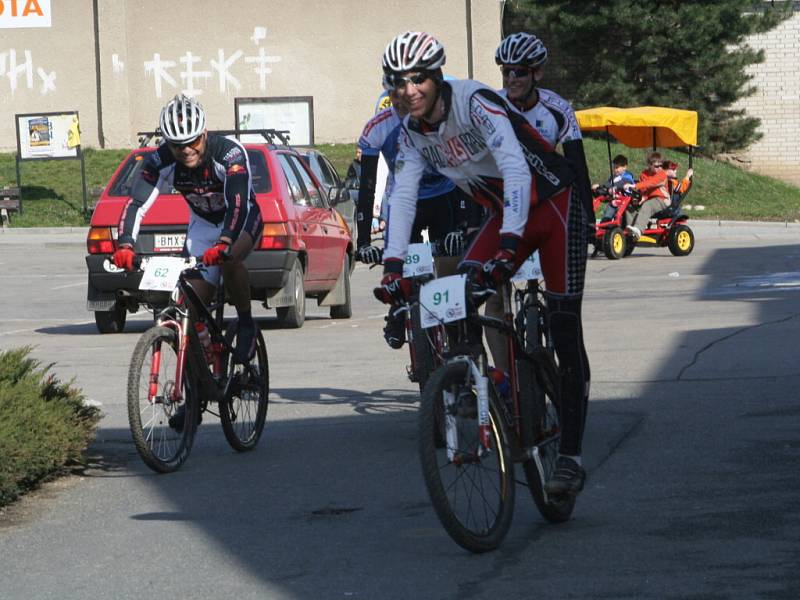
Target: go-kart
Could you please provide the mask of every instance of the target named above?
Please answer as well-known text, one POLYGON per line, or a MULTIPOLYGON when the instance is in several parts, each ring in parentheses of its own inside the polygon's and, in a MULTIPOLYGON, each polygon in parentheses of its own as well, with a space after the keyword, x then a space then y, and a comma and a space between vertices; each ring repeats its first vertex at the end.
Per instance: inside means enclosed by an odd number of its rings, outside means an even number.
MULTIPOLYGON (((612 217, 607 216, 596 224, 593 257, 601 251, 610 259, 618 259, 631 254, 636 246, 668 247, 674 256, 684 256, 690 254, 694 247, 695 237, 687 222, 689 217, 679 208, 689 189, 680 194, 673 194, 670 206, 654 215, 642 229, 639 239, 635 239, 631 231, 626 229, 641 205, 641 197, 635 193, 628 193, 621 189, 601 186, 595 191, 594 202, 595 211, 604 203, 609 203, 617 210, 612 217)), ((624 145, 634 148, 670 148, 683 146, 688 147, 689 167, 692 167, 692 152, 697 140, 697 113, 692 111, 662 107, 649 106, 623 109, 612 107, 601 107, 575 111, 581 131, 605 131, 608 149, 609 170, 613 181, 614 174, 611 155, 611 136, 624 145)))
POLYGON ((604 215, 596 224, 593 258, 602 251, 608 259, 619 259, 630 255, 636 246, 667 246, 674 256, 686 256, 694 249, 694 235, 691 229, 686 223, 688 216, 679 208, 685 194, 675 194, 669 207, 654 214, 642 231, 640 239, 635 240, 630 230, 626 229, 641 206, 641 194, 634 190, 627 191, 612 187, 600 186, 594 192, 593 205, 596 212, 603 204, 609 205, 612 210, 605 209, 604 215))

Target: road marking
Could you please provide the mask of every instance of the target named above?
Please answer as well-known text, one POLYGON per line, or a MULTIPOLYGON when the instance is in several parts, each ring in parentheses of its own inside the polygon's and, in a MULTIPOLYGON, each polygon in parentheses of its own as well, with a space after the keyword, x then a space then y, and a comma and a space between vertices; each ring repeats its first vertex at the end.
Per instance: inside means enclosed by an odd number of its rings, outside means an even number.
POLYGON ((86 285, 85 282, 79 282, 75 283, 67 284, 64 285, 51 288, 51 290, 56 290, 86 285))

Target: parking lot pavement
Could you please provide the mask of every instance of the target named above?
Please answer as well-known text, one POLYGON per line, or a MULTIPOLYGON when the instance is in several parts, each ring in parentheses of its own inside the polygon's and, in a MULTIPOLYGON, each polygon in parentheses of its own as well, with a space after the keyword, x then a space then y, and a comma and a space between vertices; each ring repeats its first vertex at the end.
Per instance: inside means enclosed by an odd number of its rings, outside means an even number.
POLYGON ((312 308, 302 330, 278 330, 269 311, 257 314, 269 347, 271 400, 264 436, 256 452, 239 455, 229 449, 214 417, 205 419, 188 462, 179 473, 157 477, 143 466, 131 444, 125 417, 125 378, 132 347, 148 323, 143 317, 125 334, 98 336, 85 305, 82 233, 0 237, 0 348, 34 344, 34 355, 101 404, 105 416, 86 471, 49 487, 0 514, 0 596, 10 598, 140 597, 143 590, 162 596, 314 599, 321 598, 796 598, 800 596, 797 541, 800 537, 798 404, 800 317, 800 245, 774 225, 729 240, 700 230, 693 254, 675 258, 664 248, 639 249, 629 258, 613 261, 600 257, 589 261, 583 316, 592 372, 592 390, 584 449, 590 477, 571 521, 558 527, 544 522, 520 484, 512 532, 499 550, 475 557, 461 550, 443 532, 428 500, 416 455, 418 392, 405 375, 407 350, 391 351, 380 337, 384 310, 370 295, 380 272, 357 266, 353 278, 354 318, 333 322, 324 309, 312 308))

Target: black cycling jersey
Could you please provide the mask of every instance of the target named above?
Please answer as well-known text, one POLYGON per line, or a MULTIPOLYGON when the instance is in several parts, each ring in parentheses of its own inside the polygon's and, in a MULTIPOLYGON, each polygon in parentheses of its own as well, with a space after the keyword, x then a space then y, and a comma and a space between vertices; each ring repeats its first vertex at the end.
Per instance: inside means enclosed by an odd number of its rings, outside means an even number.
POLYGON ((255 199, 247 150, 238 142, 215 134, 207 134, 205 155, 198 167, 188 168, 177 161, 166 143, 161 144, 156 151, 148 155, 140 177, 134 184, 131 196, 122 213, 119 228, 119 242, 133 244, 137 236, 141 220, 158 195, 162 182, 168 184, 183 195, 193 212, 198 216, 215 225, 223 224, 220 235, 235 241, 241 233, 249 217, 260 211, 255 199))

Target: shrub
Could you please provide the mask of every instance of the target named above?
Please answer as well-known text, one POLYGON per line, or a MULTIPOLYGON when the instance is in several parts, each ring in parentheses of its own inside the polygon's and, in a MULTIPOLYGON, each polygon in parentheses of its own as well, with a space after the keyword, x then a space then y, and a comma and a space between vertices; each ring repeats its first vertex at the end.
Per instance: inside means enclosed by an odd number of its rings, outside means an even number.
POLYGON ((66 465, 81 461, 83 451, 91 440, 100 417, 98 408, 86 406, 80 390, 61 382, 49 372, 52 366, 41 367, 40 362, 30 357, 31 347, 0 352, 0 507, 15 500, 19 495, 38 486, 42 481, 64 472, 66 465))

